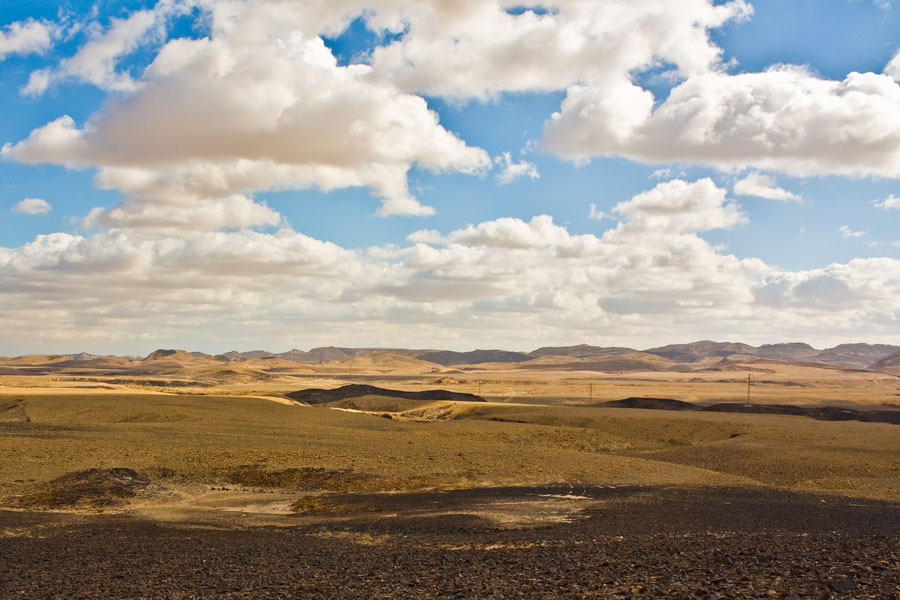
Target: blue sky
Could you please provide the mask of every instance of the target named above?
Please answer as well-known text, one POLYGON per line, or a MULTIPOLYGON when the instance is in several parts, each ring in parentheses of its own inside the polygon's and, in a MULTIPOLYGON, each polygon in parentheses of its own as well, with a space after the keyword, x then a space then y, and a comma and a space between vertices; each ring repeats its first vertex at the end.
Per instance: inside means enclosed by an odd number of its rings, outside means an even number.
POLYGON ((709 337, 757 342, 891 340, 898 338, 900 251, 900 84, 900 7, 870 0, 718 2, 693 0, 678 11, 662 2, 637 4, 615 14, 623 21, 607 27, 605 8, 579 12, 561 0, 546 11, 504 3, 462 3, 453 15, 437 4, 398 2, 395 8, 348 0, 324 9, 272 0, 149 0, 142 2, 5 3, 0 30, 0 304, 10 307, 0 352, 53 351, 141 352, 162 345, 217 351, 254 346, 281 349, 327 344, 529 348, 552 343, 651 345, 709 337))

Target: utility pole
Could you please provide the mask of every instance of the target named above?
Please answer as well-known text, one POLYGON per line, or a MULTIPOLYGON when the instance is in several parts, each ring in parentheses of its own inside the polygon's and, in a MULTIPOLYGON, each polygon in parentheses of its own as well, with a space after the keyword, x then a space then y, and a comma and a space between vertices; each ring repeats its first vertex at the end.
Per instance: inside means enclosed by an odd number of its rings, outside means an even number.
POLYGON ((590 399, 592 402, 593 398, 593 382, 590 382, 590 399))
POLYGON ((751 395, 750 391, 751 385, 751 376, 748 372, 747 379, 747 403, 751 403, 751 395))

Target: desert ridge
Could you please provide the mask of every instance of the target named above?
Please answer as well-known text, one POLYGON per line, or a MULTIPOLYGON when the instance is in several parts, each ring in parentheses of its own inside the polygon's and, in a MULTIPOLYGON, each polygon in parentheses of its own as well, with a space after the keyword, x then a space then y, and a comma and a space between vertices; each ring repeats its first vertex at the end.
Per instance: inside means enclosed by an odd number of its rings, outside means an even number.
POLYGON ((896 384, 900 369, 900 346, 848 344, 820 351, 799 343, 754 347, 744 344, 706 341, 637 351, 628 348, 591 346, 545 347, 527 353, 502 350, 451 351, 331 347, 275 353, 263 351, 231 352, 216 355, 180 350, 156 350, 143 357, 100 356, 84 353, 73 355, 30 355, 0 359, 0 386, 34 391, 42 388, 118 392, 127 389, 179 393, 212 394, 221 393, 278 396, 307 387, 334 387, 354 382, 381 383, 403 390, 439 386, 455 391, 482 395, 498 401, 579 404, 641 396, 670 398, 690 402, 744 401, 752 403, 815 405, 839 404, 876 406, 898 402, 896 384))
MULTIPOLYGON (((847 368, 877 369, 879 365, 892 366, 900 359, 900 346, 881 344, 851 343, 820 350, 804 343, 768 344, 756 347, 747 344, 704 340, 685 344, 676 344, 640 350, 624 347, 602 347, 585 344, 559 347, 543 347, 527 352, 493 349, 466 351, 388 348, 345 348, 330 346, 305 351, 294 349, 281 353, 258 350, 241 352, 231 351, 215 355, 176 349, 158 349, 143 357, 100 356, 88 353, 45 355, 38 354, 13 357, 0 357, 0 364, 7 366, 33 366, 81 364, 85 366, 120 365, 135 363, 174 363, 181 364, 211 361, 222 363, 278 360, 303 364, 322 364, 339 362, 362 367, 373 364, 373 356, 378 356, 381 363, 392 362, 402 366, 404 358, 445 366, 493 363, 527 363, 543 357, 566 357, 574 359, 598 359, 618 356, 627 361, 656 356, 672 362, 660 365, 682 364, 694 367, 709 366, 719 359, 740 357, 775 360, 796 363, 829 365, 847 368)), ((626 364, 624 370, 635 370, 626 364)))

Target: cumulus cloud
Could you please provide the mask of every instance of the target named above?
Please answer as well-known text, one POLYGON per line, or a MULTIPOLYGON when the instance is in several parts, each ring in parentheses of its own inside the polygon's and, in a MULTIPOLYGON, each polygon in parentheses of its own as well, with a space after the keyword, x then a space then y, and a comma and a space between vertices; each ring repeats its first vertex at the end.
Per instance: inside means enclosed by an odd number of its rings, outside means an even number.
MULTIPOLYGON (((113 70, 116 60, 157 24, 169 3, 135 13, 83 47, 61 70, 70 73, 77 62, 81 78, 131 93, 111 100, 80 127, 67 115, 33 131, 24 141, 3 146, 2 157, 22 162, 50 162, 76 167, 97 166, 99 186, 122 190, 130 199, 118 208, 119 219, 139 223, 145 211, 158 212, 174 198, 181 198, 183 208, 206 205, 221 213, 221 204, 231 198, 261 190, 280 189, 368 187, 384 199, 380 214, 431 214, 433 210, 420 204, 408 191, 406 173, 414 164, 433 171, 480 172, 489 169, 492 161, 482 149, 470 147, 441 126, 423 98, 398 91, 392 84, 374 79, 367 65, 340 66, 318 33, 336 18, 310 22, 315 7, 300 3, 256 2, 212 2, 208 4, 211 22, 210 36, 202 39, 174 39, 165 43, 139 81, 134 82, 113 70), (123 216, 126 211, 137 211, 134 218, 123 216)), ((346 6, 336 14, 346 15, 346 6)))
POLYGON ((464 1, 451 3, 418 2, 412 5, 397 1, 376 9, 367 21, 372 28, 405 33, 397 40, 372 52, 371 62, 377 75, 413 92, 456 98, 492 98, 504 92, 567 90, 562 107, 545 125, 542 148, 578 162, 599 156, 618 155, 648 163, 675 162, 703 164, 726 169, 758 168, 798 175, 842 174, 900 177, 900 88, 891 77, 897 73, 897 58, 881 74, 852 72, 842 81, 825 80, 799 66, 776 65, 760 73, 729 74, 720 49, 710 41, 709 30, 752 15, 752 7, 744 2, 714 3, 701 0, 674 3, 570 2, 559 0, 541 3, 548 11, 507 11, 514 3, 464 1), (638 84, 641 74, 666 66, 677 84, 665 101, 658 103, 652 92, 638 84))
POLYGON ((899 292, 900 260, 885 258, 866 259, 854 259, 846 264, 833 264, 821 269, 790 273, 771 273, 757 288, 757 293, 761 300, 782 308, 791 307, 804 309, 804 318, 818 317, 819 322, 825 323, 825 315, 831 313, 840 328, 855 322, 861 325, 869 321, 868 327, 878 327, 874 323, 896 321, 900 308, 890 296, 899 292), (773 296, 765 297, 771 291, 773 296))
POLYGON ((880 209, 889 210, 891 209, 900 210, 900 197, 896 196, 892 194, 883 200, 875 202, 875 206, 880 209))
POLYGON ((535 217, 527 223, 515 218, 503 218, 482 223, 476 226, 470 225, 465 228, 453 232, 446 236, 447 242, 461 244, 491 247, 516 248, 527 248, 551 246, 567 242, 571 238, 564 228, 553 223, 552 218, 546 215, 535 217))
MULTIPOLYGON (((205 206, 217 214, 239 214, 222 207, 263 190, 365 187, 383 200, 378 214, 432 215, 409 190, 407 173, 415 166, 438 172, 484 173, 493 166, 489 156, 444 128, 420 94, 457 99, 492 98, 506 92, 567 91, 560 110, 545 123, 541 148, 577 162, 598 156, 619 155, 647 163, 700 163, 724 169, 754 168, 799 175, 838 174, 900 177, 900 87, 893 79, 896 57, 881 74, 851 73, 842 81, 825 80, 800 67, 776 66, 760 73, 730 74, 709 32, 726 24, 751 17, 753 10, 744 0, 655 2, 549 0, 536 11, 510 1, 354 0, 314 3, 277 0, 161 0, 153 6, 87 29, 91 33, 74 55, 33 73, 22 91, 37 95, 57 83, 74 79, 114 92, 101 110, 82 123, 62 115, 1 152, 7 160, 57 163, 77 168, 96 167, 98 185, 123 191, 126 201, 104 217, 92 215, 92 222, 140 224, 178 198, 187 213, 205 206), (365 64, 339 65, 322 37, 338 35, 358 16, 376 33, 393 33, 388 44, 372 49, 365 64), (637 82, 660 68, 677 84, 663 103, 637 82), (178 15, 192 15, 207 37, 169 39, 167 28, 178 15), (142 73, 127 60, 139 48, 149 49, 154 60, 142 73)), ((497 160, 500 183, 539 175, 533 164, 502 154, 497 160)), ((254 220, 240 217, 225 227, 273 221, 257 207, 254 220)), ((218 217, 196 222, 223 223, 218 217)))
POLYGON ((411 234, 406 247, 385 246, 359 251, 345 249, 282 227, 272 234, 258 231, 208 232, 188 237, 121 228, 88 235, 50 234, 18 248, 0 248, 0 302, 8 344, 35 337, 60 345, 84 344, 92 335, 130 340, 134 351, 200 336, 206 345, 286 347, 332 343, 336 338, 359 345, 418 346, 425 335, 431 344, 456 347, 490 339, 493 345, 522 348, 595 336, 598 328, 611 343, 652 344, 661 337, 736 337, 759 342, 774 326, 786 336, 816 340, 816 336, 885 338, 883 326, 900 318, 900 260, 867 259, 810 271, 784 271, 755 259, 740 259, 705 241, 700 232, 739 224, 744 217, 724 191, 709 180, 689 182, 674 179, 617 205, 620 222, 600 235, 576 234, 542 214, 528 220, 504 218, 469 225, 446 233, 428 230, 411 234))
POLYGON ((25 198, 16 204, 11 210, 11 212, 28 215, 40 215, 49 213, 53 207, 45 200, 38 198, 25 198))
POLYGON ((763 72, 733 75, 711 72, 692 76, 673 89, 666 101, 654 109, 653 94, 625 80, 606 86, 572 86, 561 108, 545 126, 543 143, 549 149, 576 161, 614 153, 645 162, 694 162, 729 169, 752 167, 802 176, 828 174, 900 176, 900 86, 886 75, 851 73, 841 82, 821 79, 801 67, 775 67, 763 72))
POLYGON ((498 182, 502 184, 508 184, 520 178, 527 177, 533 180, 541 178, 535 164, 526 161, 514 162, 509 152, 505 152, 500 156, 496 157, 494 161, 496 165, 500 166, 501 170, 497 177, 498 182))
POLYGON ((778 186, 777 181, 774 177, 757 172, 751 172, 745 177, 737 181, 734 185, 734 194, 752 196, 768 199, 787 201, 800 201, 802 196, 786 190, 778 186))
POLYGON ((8 56, 16 54, 22 55, 35 54, 42 54, 52 46, 52 39, 56 32, 56 27, 49 23, 32 19, 14 22, 0 29, 0 61, 8 56))
POLYGON ((703 231, 720 228, 726 228, 746 222, 746 217, 741 213, 737 204, 726 199, 726 190, 719 188, 709 177, 693 182, 689 182, 677 179, 661 183, 651 190, 637 195, 631 199, 615 206, 613 211, 627 218, 625 226, 637 229, 671 231, 703 231))
POLYGON ((377 5, 368 21, 374 29, 406 32, 399 40, 373 51, 372 60, 376 73, 411 91, 458 98, 488 98, 507 91, 552 91, 587 81, 600 84, 624 76, 638 68, 652 66, 660 57, 674 64, 681 75, 701 71, 718 62, 722 51, 708 40, 707 30, 750 15, 753 9, 742 0, 715 5, 705 0, 687 0, 677 3, 628 2, 621 0, 602 2, 578 2, 555 0, 540 3, 548 11, 509 11, 521 3, 506 1, 463 0, 459 2, 388 2, 377 5))
POLYGON ((244 196, 236 195, 224 198, 207 199, 189 204, 178 198, 149 203, 128 201, 112 209, 94 208, 82 222, 84 228, 124 228, 153 230, 163 233, 185 233, 193 231, 214 231, 226 228, 246 228, 276 226, 282 222, 281 215, 263 203, 258 203, 244 196))
MULTIPOLYGON (((253 196, 262 190, 368 188, 382 200, 380 214, 431 214, 409 190, 407 174, 414 166, 437 172, 484 173, 499 166, 499 181, 538 176, 534 165, 502 154, 497 162, 443 127, 422 96, 491 99, 503 93, 565 90, 565 100, 545 125, 541 148, 576 161, 616 154, 647 163, 696 163, 752 172, 735 185, 735 193, 792 200, 767 172, 799 175, 838 174, 900 177, 900 89, 896 56, 881 74, 851 73, 841 81, 826 80, 800 67, 778 66, 759 73, 731 74, 709 32, 753 13, 748 3, 547 0, 539 12, 506 0, 411 0, 303 2, 284 0, 166 0, 90 29, 87 41, 70 57, 33 73, 23 91, 33 95, 69 81, 86 82, 111 92, 102 109, 83 121, 62 115, 1 150, 3 159, 96 169, 96 186, 124 194, 119 206, 93 209, 83 223, 90 233, 45 235, 19 248, 0 248, 0 306, 8 339, 32 338, 38 323, 42 340, 82 342, 87 334, 159 343, 201 336, 210 344, 286 346, 326 344, 338 339, 362 345, 415 345, 426 337, 437 345, 489 339, 497 346, 522 347, 607 335, 608 342, 638 345, 667 337, 740 337, 753 342, 774 329, 789 337, 888 337, 900 318, 900 260, 867 258, 807 271, 788 271, 730 253, 704 240, 703 233, 747 222, 738 204, 710 179, 684 181, 668 168, 653 175, 668 180, 613 207, 610 228, 598 235, 574 233, 545 214, 528 219, 500 218, 443 232, 432 229, 410 233, 407 245, 350 250, 286 229, 280 214, 253 196), (340 65, 324 42, 360 15, 372 31, 395 33, 362 64, 340 65), (164 37, 173 15, 192 9, 206 36, 196 39, 164 37), (639 83, 661 68, 675 87, 663 102, 639 83), (150 48, 153 61, 143 72, 127 60, 137 48, 150 48)), ((27 22, 2 29, 0 56, 45 50, 39 24, 27 22)), ((898 208, 892 195, 877 206, 898 208)))
MULTIPOLYGON (((495 313, 530 325, 526 328, 548 339, 572 339, 596 326, 619 333, 621 342, 635 345, 635 340, 677 330, 681 338, 687 329, 699 337, 719 331, 724 335, 764 341, 754 329, 774 326, 799 338, 821 335, 822 327, 835 327, 849 338, 879 335, 876 323, 895 322, 900 311, 897 299, 899 261, 892 259, 867 259, 817 270, 792 272, 780 270, 755 259, 739 259, 704 241, 697 232, 736 225, 745 219, 724 191, 708 180, 667 182, 618 205, 615 210, 624 219, 601 236, 572 234, 543 215, 528 221, 506 218, 468 226, 439 237, 436 231, 418 237, 420 243, 402 252, 405 267, 416 269, 414 289, 395 284, 385 289, 401 301, 437 302, 440 289, 451 288, 458 304, 467 307, 467 317, 486 327, 495 313)), ((459 314, 448 301, 442 308, 453 316, 459 314)), ((498 340, 510 333, 497 332, 498 340)))
POLYGON ((436 230, 427 229, 429 230, 420 230, 406 236, 406 240, 415 243, 434 244, 438 244, 442 242, 443 236, 436 230))

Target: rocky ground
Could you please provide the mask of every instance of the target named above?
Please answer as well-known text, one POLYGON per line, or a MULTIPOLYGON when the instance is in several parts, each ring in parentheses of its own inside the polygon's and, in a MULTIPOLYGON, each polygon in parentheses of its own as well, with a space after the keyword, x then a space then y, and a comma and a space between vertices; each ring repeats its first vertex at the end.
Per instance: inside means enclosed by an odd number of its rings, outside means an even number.
POLYGON ((241 515, 216 523, 166 523, 137 518, 127 513, 95 515, 0 511, 0 598, 452 598, 900 598, 900 504, 753 489, 665 488, 576 488, 562 487, 508 488, 379 495, 335 494, 278 526, 241 526, 241 515), (503 522, 487 515, 499 507, 543 506, 546 498, 585 505, 566 519, 503 522))

